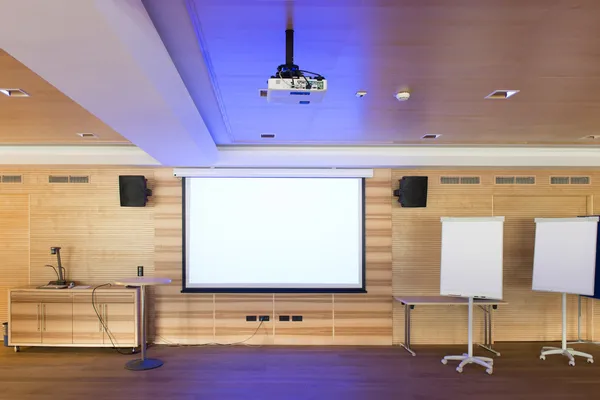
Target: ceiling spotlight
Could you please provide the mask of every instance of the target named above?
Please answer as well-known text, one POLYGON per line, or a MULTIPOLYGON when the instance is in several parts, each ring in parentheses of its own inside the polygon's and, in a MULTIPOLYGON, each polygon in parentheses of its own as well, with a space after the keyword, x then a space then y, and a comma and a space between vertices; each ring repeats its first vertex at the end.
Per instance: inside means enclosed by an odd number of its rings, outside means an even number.
POLYGON ((9 97, 29 97, 30 95, 23 90, 21 89, 12 89, 0 88, 0 93, 1 93, 9 97))
POLYGON ((366 96, 367 95, 367 91, 361 90, 360 90, 355 93, 355 95, 356 97, 361 98, 366 96))
POLYGON ((82 138, 97 138, 97 135, 93 133, 78 133, 76 134, 82 138))
POLYGON ((440 134, 426 134, 422 136, 421 139, 436 139, 440 137, 442 135, 440 134))
POLYGON ((511 97, 519 92, 519 90, 496 90, 491 93, 484 98, 487 99, 507 99, 511 97))
POLYGON ((395 98, 399 101, 407 101, 410 97, 410 92, 406 91, 400 91, 395 94, 395 98))

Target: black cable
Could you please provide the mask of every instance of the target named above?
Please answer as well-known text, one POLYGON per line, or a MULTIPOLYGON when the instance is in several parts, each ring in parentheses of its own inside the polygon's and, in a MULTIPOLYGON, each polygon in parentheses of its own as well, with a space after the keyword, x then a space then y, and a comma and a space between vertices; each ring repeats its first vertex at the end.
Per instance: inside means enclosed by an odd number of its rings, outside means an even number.
POLYGON ((302 76, 306 82, 306 89, 311 89, 312 87, 311 83, 308 80, 304 74, 302 76))
MULTIPOLYGON (((160 337, 164 340, 168 342, 167 347, 193 347, 216 346, 233 346, 243 344, 251 339, 258 333, 259 329, 263 326, 264 320, 262 320, 256 329, 252 334, 252 335, 242 341, 230 343, 223 343, 211 342, 196 344, 177 344, 169 341, 161 336, 160 337)), ((267 334, 268 337, 268 331, 267 334)))
POLYGON ((323 78, 325 77, 321 75, 321 74, 305 70, 298 70, 301 72, 306 73, 319 77, 323 78))
POLYGON ((55 267, 51 265, 48 265, 50 264, 44 266, 53 268, 57 276, 57 282, 59 279, 59 274, 55 267))
POLYGON ((105 322, 99 313, 96 307, 95 298, 95 293, 97 289, 106 286, 112 286, 111 282, 105 284, 99 285, 93 288, 92 293, 92 305, 97 317, 104 329, 108 336, 110 341, 111 341, 112 347, 115 350, 120 354, 125 355, 131 355, 131 352, 124 352, 119 349, 115 344, 113 340, 112 334, 105 323, 105 322))

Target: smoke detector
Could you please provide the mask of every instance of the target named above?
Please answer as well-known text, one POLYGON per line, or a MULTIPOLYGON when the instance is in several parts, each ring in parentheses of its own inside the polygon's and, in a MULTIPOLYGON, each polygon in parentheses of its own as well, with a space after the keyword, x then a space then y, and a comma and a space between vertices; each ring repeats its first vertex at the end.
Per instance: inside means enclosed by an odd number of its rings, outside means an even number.
POLYGON ((406 91, 400 91, 395 94, 395 98, 399 101, 407 101, 410 97, 410 92, 406 91))

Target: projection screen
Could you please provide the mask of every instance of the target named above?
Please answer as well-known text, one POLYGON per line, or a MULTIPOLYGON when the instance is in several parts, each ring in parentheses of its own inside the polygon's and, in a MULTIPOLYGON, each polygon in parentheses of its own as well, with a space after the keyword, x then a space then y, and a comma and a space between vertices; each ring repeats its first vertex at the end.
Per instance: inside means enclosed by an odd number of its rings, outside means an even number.
POLYGON ((364 209, 364 180, 359 178, 206 178, 187 177, 183 179, 183 223, 184 235, 183 292, 332 292, 365 292, 364 209))

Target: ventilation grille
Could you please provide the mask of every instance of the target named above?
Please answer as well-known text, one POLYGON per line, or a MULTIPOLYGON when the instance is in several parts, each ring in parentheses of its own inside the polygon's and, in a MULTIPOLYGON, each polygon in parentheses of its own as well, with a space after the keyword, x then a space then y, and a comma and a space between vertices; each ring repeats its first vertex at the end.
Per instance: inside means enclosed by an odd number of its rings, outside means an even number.
POLYGON ((517 176, 519 177, 515 177, 515 184, 523 184, 530 185, 535 184, 535 177, 530 176, 528 177, 523 177, 517 176))
POLYGON ((480 184, 480 177, 461 177, 460 179, 460 183, 463 184, 480 184))
POLYGON ((443 184, 460 184, 460 177, 448 177, 442 176, 440 179, 440 183, 443 184))
POLYGON ((22 176, 20 175, 2 175, 0 180, 2 184, 3 183, 22 183, 22 176))
POLYGON ((476 176, 441 176, 440 179, 440 183, 446 185, 467 185, 480 184, 480 177, 476 176))
POLYGON ((56 176, 50 175, 49 178, 49 183, 68 183, 69 181, 69 177, 67 176, 56 176))
POLYGON ((89 176, 69 176, 69 182, 72 183, 85 183, 85 184, 89 183, 89 176))
POLYGON ((495 178, 495 184, 500 185, 505 185, 509 184, 511 185, 515 183, 515 177, 514 177, 499 176, 495 178))
POLYGON ((89 180, 89 176, 60 176, 50 175, 49 178, 48 182, 51 183, 89 183, 90 179, 89 180))
POLYGON ((570 183, 573 184, 585 185, 589 185, 591 181, 590 177, 582 176, 578 176, 580 177, 571 177, 570 179, 570 183))
POLYGON ((588 176, 550 176, 550 185, 565 185, 569 184, 576 185, 591 185, 591 178, 588 176))
POLYGON ((550 184, 553 185, 558 185, 569 184, 570 182, 570 178, 568 177, 564 177, 552 176, 554 177, 550 177, 550 184))
POLYGON ((535 176, 497 176, 495 179, 495 185, 532 185, 536 183, 536 179, 535 176))

